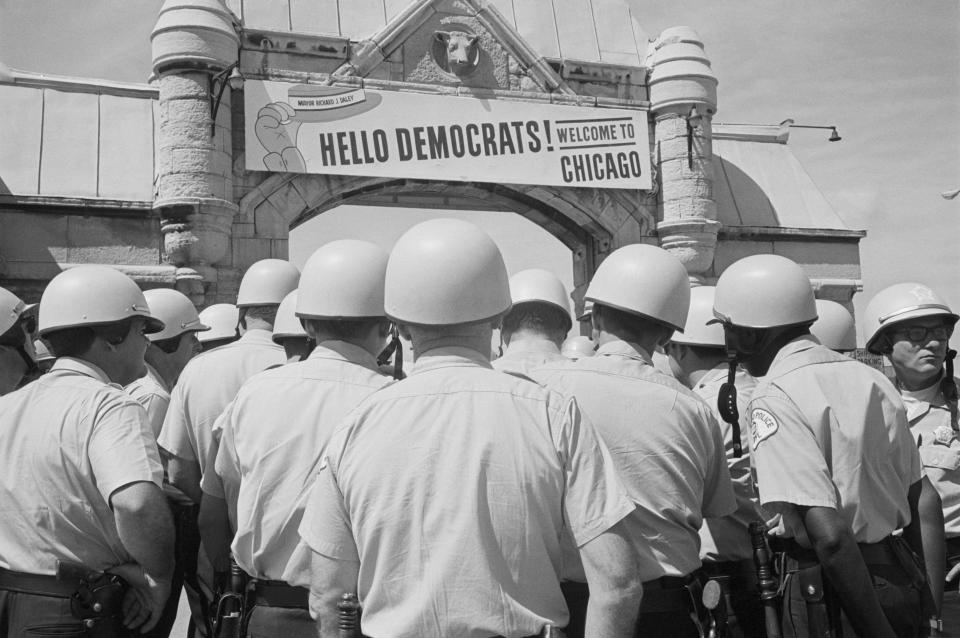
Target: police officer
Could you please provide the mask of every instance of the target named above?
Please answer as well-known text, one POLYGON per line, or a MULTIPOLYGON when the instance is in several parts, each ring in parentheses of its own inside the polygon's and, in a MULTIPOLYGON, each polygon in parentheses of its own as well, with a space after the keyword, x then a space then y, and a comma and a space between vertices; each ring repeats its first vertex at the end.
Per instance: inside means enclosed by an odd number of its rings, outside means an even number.
POLYGON ((299 362, 308 357, 315 345, 313 340, 305 330, 299 319, 295 314, 298 301, 298 291, 296 290, 287 295, 281 303, 277 312, 277 318, 273 328, 272 341, 284 348, 287 363, 299 362))
POLYGON ((145 407, 154 436, 159 436, 170 401, 170 393, 187 363, 201 350, 196 334, 211 329, 202 323, 192 302, 183 294, 173 289, 152 289, 144 293, 152 315, 164 322, 165 329, 148 335, 149 345, 145 354, 146 374, 127 386, 126 391, 145 407))
POLYGON ((0 636, 86 635, 80 613, 84 611, 101 635, 134 636, 122 627, 149 629, 156 624, 168 596, 172 567, 173 530, 161 490, 162 468, 143 408, 121 390, 121 385, 132 381, 144 372, 145 334, 162 330, 164 324, 152 316, 142 293, 132 280, 110 267, 82 265, 57 275, 41 295, 39 329, 59 359, 50 372, 27 386, 0 399, 0 540, 0 636), (119 587, 109 577, 91 573, 109 570, 123 577, 129 585, 121 606, 103 595, 119 587))
POLYGON ((468 222, 440 218, 411 227, 395 244, 386 272, 386 312, 412 339, 415 363, 409 377, 372 394, 340 424, 329 443, 299 532, 314 553, 311 607, 323 638, 336 637, 336 602, 343 592, 357 591, 363 607, 362 628, 366 636, 501 636, 512 638, 536 635, 548 624, 562 628, 568 615, 558 583, 561 569, 560 535, 570 533, 581 551, 593 594, 590 636, 616 638, 630 635, 640 595, 635 554, 624 540, 622 520, 633 508, 610 468, 608 455, 589 424, 581 420, 576 403, 524 379, 493 371, 488 362, 492 329, 511 306, 507 274, 499 249, 487 235, 468 222))
MULTIPOLYGON (((159 436, 170 401, 170 393, 185 366, 201 350, 197 335, 210 329, 201 322, 195 307, 188 297, 173 289, 152 289, 143 293, 152 315, 165 323, 164 330, 148 335, 149 345, 145 354, 146 374, 125 387, 125 391, 140 403, 146 410, 151 430, 155 438, 159 436)), ((195 558, 184 555, 185 542, 195 552, 197 543, 190 544, 183 537, 184 527, 181 523, 197 516, 192 501, 165 479, 163 486, 173 517, 177 534, 174 575, 171 584, 171 594, 159 623, 149 634, 149 638, 164 638, 169 635, 175 621, 184 580, 189 581, 189 587, 196 589, 195 558)))
POLYGON ((238 294, 239 321, 243 336, 236 342, 194 359, 184 370, 173 392, 158 444, 172 456, 167 466, 171 482, 199 505, 201 495, 199 483, 211 450, 215 445, 212 432, 212 425, 246 379, 272 365, 285 363, 284 350, 271 340, 278 307, 285 296, 297 287, 300 272, 289 262, 276 259, 266 259, 254 263, 243 276, 238 294))
POLYGON ((904 527, 903 538, 918 555, 923 555, 918 510, 922 471, 915 443, 909 437, 903 407, 892 386, 880 373, 819 344, 808 330, 817 317, 812 285, 800 267, 789 259, 773 255, 754 255, 735 262, 718 278, 713 314, 723 324, 727 346, 753 376, 760 378, 750 403, 752 461, 756 469, 761 505, 782 516, 778 533, 795 541, 788 548, 788 573, 784 595, 784 635, 789 636, 821 636, 829 624, 836 633, 840 607, 856 636, 915 636, 920 623, 919 590, 923 575, 893 532, 904 527))
MULTIPOLYGON (((636 244, 615 250, 602 262, 589 285, 585 298, 594 302, 592 319, 599 336, 596 356, 560 366, 548 366, 534 372, 534 378, 564 394, 574 396, 611 451, 615 465, 636 507, 625 522, 630 538, 641 557, 640 574, 644 583, 644 596, 636 633, 641 636, 698 636, 698 630, 690 615, 691 590, 695 595, 701 563, 699 532, 704 517, 723 517, 733 512, 736 505, 724 455, 722 433, 708 406, 677 381, 654 368, 650 353, 667 342, 674 331, 683 329, 689 307, 690 286, 686 269, 676 257, 658 247, 636 244)), ((576 608, 577 586, 566 585, 571 606, 576 608)), ((583 582, 583 576, 573 571, 566 576, 573 582, 583 582)))
POLYGON ((590 357, 595 355, 596 348, 596 344, 591 338, 586 336, 577 335, 569 337, 565 340, 561 348, 561 354, 565 357, 572 360, 576 360, 583 357, 590 357))
MULTIPOLYGON (((655 368, 667 376, 673 376, 673 372, 671 368, 670 362, 662 345, 657 345, 651 353, 651 359, 655 368)), ((591 321, 591 331, 590 338, 595 344, 598 340, 599 334, 595 326, 592 322, 592 317, 594 302, 586 298, 583 313, 577 317, 578 321, 591 321)))
POLYGON ((548 363, 564 360, 560 347, 572 325, 568 293, 560 280, 552 273, 543 269, 529 269, 516 273, 509 281, 512 303, 512 308, 503 319, 501 327, 501 338, 506 347, 503 355, 492 363, 494 368, 508 373, 527 376, 531 370, 548 363))
MULTIPOLYGON (((245 380, 268 367, 286 362, 284 350, 272 341, 272 332, 278 306, 286 295, 297 287, 299 272, 291 263, 276 259, 266 259, 254 263, 243 276, 238 294, 239 322, 243 335, 238 341, 221 346, 194 358, 187 364, 171 394, 170 404, 157 443, 164 450, 168 478, 171 484, 185 494, 193 503, 193 511, 179 523, 183 533, 177 537, 187 544, 177 548, 183 556, 193 555, 200 542, 196 519, 201 498, 200 481, 208 462, 217 452, 212 426, 245 380)), ((201 637, 208 634, 207 620, 210 614, 206 606, 212 595, 212 568, 201 551, 197 581, 191 577, 185 581, 194 624, 201 637), (190 587, 190 580, 199 583, 200 591, 190 587)))
MULTIPOLYGON (((953 374, 953 359, 955 353, 948 344, 958 318, 941 296, 922 283, 900 283, 881 290, 869 303, 865 312, 866 347, 871 352, 885 355, 892 365, 895 375, 895 382, 904 402, 911 432, 919 447, 919 453, 927 475, 941 497, 951 581, 955 578, 960 564, 960 443, 958 439, 957 382, 953 374)), ((943 552, 930 551, 927 557, 934 598, 938 596, 943 579, 936 576, 945 570, 942 562, 932 565, 943 552)), ((944 599, 944 616, 957 617, 960 612, 960 602, 955 587, 944 599)), ((938 626, 940 622, 934 617, 932 624, 938 626)))
POLYGON ((4 288, 0 288, 0 396, 8 393, 17 388, 23 378, 35 367, 31 326, 27 322, 36 322, 26 311, 28 306, 18 297, 4 288))
POLYGON ((728 368, 723 329, 718 324, 708 325, 713 318, 714 287, 699 286, 691 289, 690 307, 683 333, 675 331, 666 349, 677 378, 710 406, 722 428, 725 452, 737 503, 736 511, 722 518, 705 518, 700 530, 701 550, 704 571, 708 576, 720 578, 726 585, 732 609, 740 629, 738 635, 728 631, 730 636, 741 635, 754 637, 763 635, 763 609, 758 596, 752 545, 749 534, 749 524, 767 519, 759 507, 749 459, 749 418, 748 402, 756 380, 739 367, 735 370, 739 421, 740 453, 735 450, 733 427, 723 419, 717 408, 722 386, 728 379, 728 368))
POLYGON ((243 385, 236 399, 218 421, 223 433, 213 472, 204 474, 201 531, 210 554, 222 556, 229 552, 231 540, 234 560, 254 581, 255 605, 249 617, 249 638, 316 636, 316 628, 309 615, 310 550, 299 544, 298 531, 308 492, 313 484, 320 453, 339 421, 367 396, 391 380, 380 372, 375 358, 382 349, 390 329, 383 305, 387 253, 373 243, 356 240, 338 240, 320 247, 305 264, 295 309, 307 332, 319 344, 307 359, 255 375, 243 385), (228 513, 236 535, 224 536, 228 513))
POLYGON ((234 304, 214 304, 206 308, 199 313, 200 319, 203 324, 210 326, 211 330, 198 334, 198 338, 201 344, 203 352, 235 341, 240 338, 239 327, 239 310, 234 304))
POLYGON ((848 353, 856 350, 856 333, 854 317, 845 307, 835 301, 816 299, 817 319, 810 328, 810 332, 823 345, 838 353, 848 353))

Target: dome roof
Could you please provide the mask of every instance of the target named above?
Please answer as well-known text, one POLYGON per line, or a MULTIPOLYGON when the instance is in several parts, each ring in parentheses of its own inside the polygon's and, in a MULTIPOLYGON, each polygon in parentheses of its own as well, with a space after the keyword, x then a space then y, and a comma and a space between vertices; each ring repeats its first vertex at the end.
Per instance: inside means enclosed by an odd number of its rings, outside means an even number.
MULTIPOLYGON (((648 37, 638 24, 626 0, 474 0, 469 4, 494 6, 531 46, 544 57, 642 67, 647 53, 648 37)), ((227 5, 241 17, 245 28, 263 29, 342 36, 357 41, 367 39, 414 5, 426 3, 442 4, 446 0, 352 0, 348 2, 299 2, 295 0, 228 0, 227 5)))

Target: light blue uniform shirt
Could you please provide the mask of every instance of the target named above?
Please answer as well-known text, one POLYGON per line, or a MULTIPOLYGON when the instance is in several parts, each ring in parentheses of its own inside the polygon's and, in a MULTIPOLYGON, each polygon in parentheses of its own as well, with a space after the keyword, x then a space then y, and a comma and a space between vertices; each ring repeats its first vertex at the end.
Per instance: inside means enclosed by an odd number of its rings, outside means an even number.
POLYGON ((721 386, 727 381, 729 367, 725 363, 706 373, 692 389, 713 411, 722 430, 725 452, 737 503, 736 512, 721 518, 706 518, 700 530, 702 559, 715 562, 724 561, 739 561, 752 559, 753 551, 749 533, 749 523, 768 520, 758 504, 758 498, 750 461, 749 439, 750 435, 750 414, 748 406, 756 381, 752 376, 739 368, 735 375, 742 455, 739 459, 733 453, 733 427, 722 420, 717 410, 717 401, 721 386))
POLYGON ((788 343, 777 354, 766 376, 759 380, 751 401, 751 447, 761 505, 783 515, 781 532, 805 545, 809 543, 797 507, 825 507, 837 510, 858 543, 876 543, 911 522, 907 495, 909 487, 924 476, 915 440, 911 437, 903 404, 893 385, 880 372, 822 346, 815 338, 806 334, 788 343))
POLYGON ((198 463, 202 473, 206 471, 208 460, 212 459, 211 450, 215 450, 216 441, 212 429, 214 423, 247 379, 273 365, 281 365, 286 362, 284 349, 273 342, 271 332, 263 330, 249 330, 237 341, 198 355, 187 364, 173 390, 170 403, 157 444, 174 456, 198 463))
POLYGON ((931 387, 914 392, 900 389, 912 435, 918 441, 920 457, 927 475, 941 497, 944 516, 945 532, 948 539, 960 536, 960 440, 958 436, 958 424, 952 421, 949 405, 940 389, 939 378, 931 387))
POLYGON ((298 531, 308 493, 314 482, 319 459, 336 425, 368 395, 391 381, 379 371, 374 356, 356 345, 338 341, 320 343, 306 360, 259 373, 247 381, 217 423, 221 436, 214 472, 205 472, 201 486, 204 492, 227 500, 235 532, 231 551, 238 564, 246 573, 258 579, 281 580, 296 586, 310 587, 310 550, 304 546, 298 547, 298 531))
POLYGON ((559 586, 561 567, 561 537, 569 533, 580 547, 612 527, 633 509, 613 471, 609 457, 590 426, 582 421, 575 402, 527 380, 496 372, 479 352, 461 347, 441 347, 421 353, 408 378, 374 393, 346 418, 331 439, 299 532, 314 551, 337 560, 359 561, 358 593, 363 605, 364 633, 375 636, 523 636, 536 634, 545 623, 566 626, 568 614, 559 586))
POLYGON ((518 338, 511 341, 502 356, 492 362, 492 368, 518 376, 529 378, 532 371, 548 364, 567 361, 553 342, 545 339, 522 339, 518 338))
POLYGON ((0 567, 33 574, 54 576, 58 559, 81 564, 95 571, 134 561, 120 540, 109 498, 116 490, 135 482, 150 482, 161 486, 163 471, 144 408, 109 379, 100 368, 84 360, 61 356, 47 374, 18 390, 0 398, 0 567))
MULTIPOLYGON (((641 559, 641 577, 645 582, 665 575, 684 576, 701 567, 699 530, 704 516, 719 517, 732 513, 736 506, 720 428, 708 406, 674 378, 665 375, 653 367, 649 354, 635 344, 616 340, 600 345, 595 356, 534 371, 534 377, 548 387, 575 398, 608 447, 619 475, 637 509, 624 521, 641 559)), ((571 580, 585 580, 580 567, 565 574, 571 580)))

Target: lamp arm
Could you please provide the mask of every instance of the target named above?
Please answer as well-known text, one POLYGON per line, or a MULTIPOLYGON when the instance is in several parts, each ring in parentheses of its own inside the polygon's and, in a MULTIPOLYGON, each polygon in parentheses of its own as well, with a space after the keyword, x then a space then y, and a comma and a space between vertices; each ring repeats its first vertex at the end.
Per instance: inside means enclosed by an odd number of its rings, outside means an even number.
POLYGON ((238 64, 237 61, 211 77, 211 137, 215 135, 216 118, 225 89, 229 83, 228 79, 229 75, 233 69, 237 68, 238 64), (213 97, 213 91, 217 92, 215 99, 213 97))

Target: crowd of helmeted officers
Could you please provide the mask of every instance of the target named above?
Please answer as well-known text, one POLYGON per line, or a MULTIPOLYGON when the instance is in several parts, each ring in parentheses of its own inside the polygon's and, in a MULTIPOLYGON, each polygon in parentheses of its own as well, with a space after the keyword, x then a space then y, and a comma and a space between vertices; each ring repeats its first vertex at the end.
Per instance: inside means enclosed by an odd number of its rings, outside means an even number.
POLYGON ((554 273, 538 268, 509 275, 498 247, 482 230, 464 220, 434 219, 409 228, 388 253, 368 240, 335 240, 316 249, 301 270, 277 258, 255 262, 244 274, 235 304, 215 304, 198 313, 193 300, 171 288, 145 290, 116 268, 75 266, 52 278, 36 306, 0 289, 0 636, 170 636, 183 594, 190 607, 188 636, 420 638, 628 637, 944 636, 943 612, 960 606, 955 582, 960 560, 960 441, 950 339, 958 316, 937 293, 921 282, 896 283, 873 296, 861 321, 867 351, 884 357, 889 375, 850 356, 857 345, 849 305, 818 299, 803 267, 782 256, 757 254, 729 264, 712 286, 693 283, 678 257, 650 244, 623 245, 604 258, 586 289, 584 313, 575 318, 569 293, 554 273), (577 318, 586 334, 569 336, 577 318))

